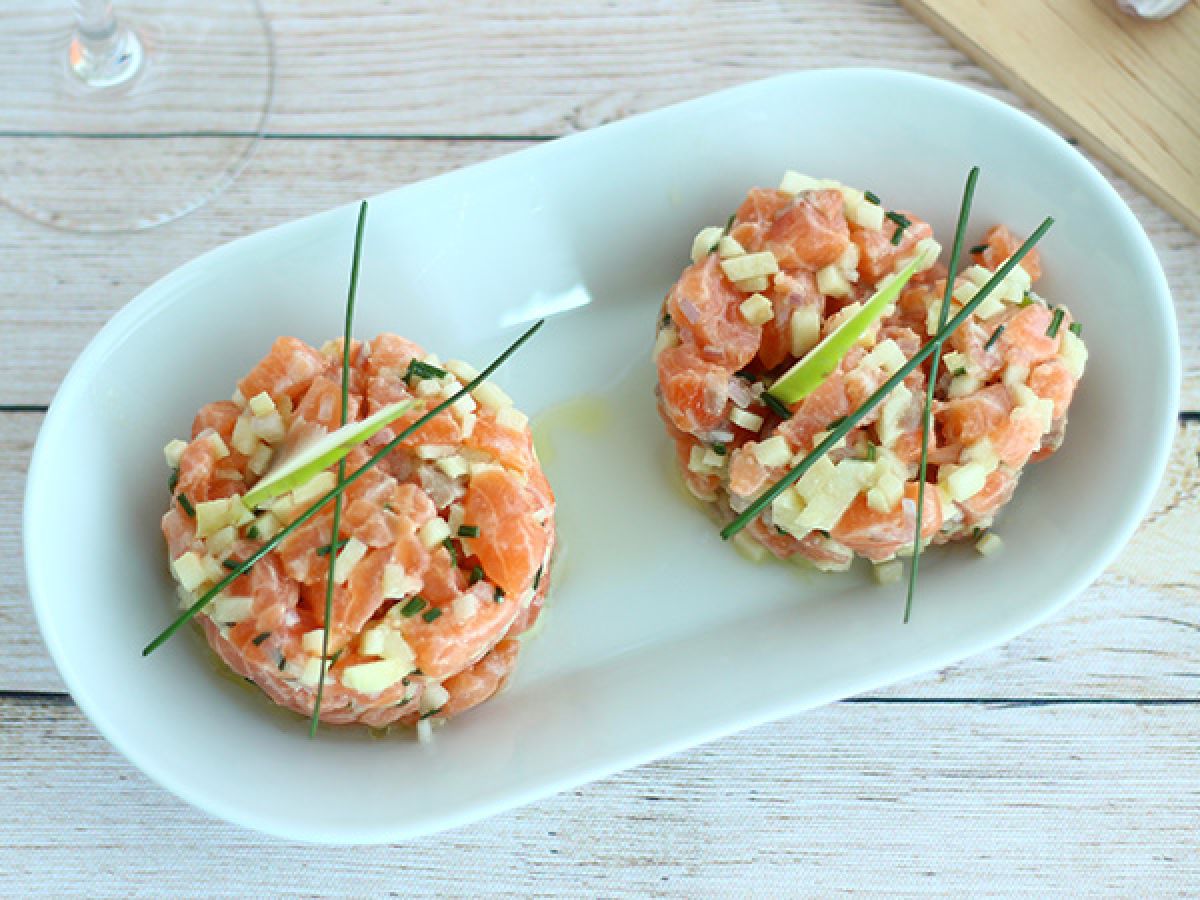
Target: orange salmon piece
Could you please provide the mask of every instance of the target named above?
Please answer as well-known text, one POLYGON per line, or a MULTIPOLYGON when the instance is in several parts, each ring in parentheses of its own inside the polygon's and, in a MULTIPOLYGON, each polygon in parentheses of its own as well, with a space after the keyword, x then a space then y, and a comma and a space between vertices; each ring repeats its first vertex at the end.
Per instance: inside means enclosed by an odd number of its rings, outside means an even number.
MULTIPOLYGON (((296 416, 311 424, 319 424, 331 431, 341 427, 341 390, 340 379, 322 375, 314 379, 295 410, 296 416)), ((347 422, 357 421, 361 397, 351 392, 348 396, 348 407, 347 422)))
MULTIPOLYGON (((914 535, 918 485, 911 482, 905 485, 904 496, 911 504, 903 500, 888 512, 880 512, 869 507, 864 494, 858 496, 832 530, 832 537, 860 555, 877 563, 892 557, 906 545, 911 545, 914 535)), ((943 519, 939 496, 935 485, 928 484, 925 491, 921 528, 923 539, 931 539, 940 529, 943 519)))
POLYGON ((761 338, 761 327, 746 323, 739 307, 746 297, 734 288, 721 270, 719 258, 713 253, 685 270, 668 295, 667 308, 685 344, 690 338, 703 357, 732 371, 743 367, 755 357, 761 338))
POLYGON ((707 362, 696 356, 693 348, 685 343, 663 351, 658 358, 657 363, 663 410, 669 423, 682 431, 695 433, 712 430, 722 422, 727 405, 730 373, 716 364, 707 362))
POLYGON ((1002 384, 993 384, 970 395, 949 400, 941 404, 935 414, 941 432, 949 443, 968 445, 976 443, 1006 422, 1012 409, 1012 403, 1007 390, 1002 384))
POLYGON ((386 333, 378 336, 370 342, 370 353, 365 366, 366 374, 371 377, 386 376, 392 379, 400 379, 405 374, 412 359, 425 357, 425 351, 417 344, 395 334, 386 333))
POLYGON ((473 477, 467 489, 464 505, 464 520, 480 528, 480 536, 473 540, 473 547, 489 580, 500 587, 515 600, 528 589, 538 569, 542 566, 549 540, 546 528, 534 518, 534 514, 545 508, 516 476, 504 470, 483 471, 473 477))
POLYGON ((414 653, 417 665, 425 675, 435 678, 444 678, 462 670, 481 654, 481 649, 490 648, 502 639, 521 610, 515 595, 496 602, 489 596, 491 591, 481 584, 475 594, 477 601, 475 614, 464 621, 458 620, 451 608, 432 621, 428 621, 421 615, 415 615, 402 621, 401 631, 414 653))
POLYGON ((219 401, 207 404, 199 410, 193 421, 192 432, 193 440, 206 429, 211 429, 219 434, 224 442, 229 445, 231 441, 234 428, 237 420, 241 413, 241 408, 235 403, 231 401, 219 401))
POLYGON ((1055 358, 1039 364, 1031 372, 1027 384, 1039 397, 1051 400, 1054 405, 1053 417, 1057 419, 1065 416, 1076 386, 1076 382, 1060 359, 1055 358))
POLYGON ((793 408, 793 416, 779 425, 778 433, 783 435, 795 450, 807 452, 812 449, 812 439, 815 434, 826 429, 829 423, 853 411, 847 393, 845 376, 840 370, 833 373, 815 390, 793 408))
POLYGON ((440 712, 437 718, 445 718, 459 714, 484 702, 501 689, 515 666, 520 646, 517 640, 503 640, 471 667, 447 679, 442 686, 449 692, 450 698, 440 712))
POLYGON ((821 321, 825 315, 825 298, 817 289, 814 273, 802 270, 790 273, 781 273, 775 277, 771 297, 774 313, 774 317, 763 326, 762 337, 758 358, 767 369, 774 369, 791 356, 791 319, 799 309, 815 308, 821 321))
POLYGON ((294 401, 302 395, 315 376, 323 371, 326 365, 326 358, 318 351, 297 338, 284 336, 277 339, 266 357, 238 384, 243 396, 249 399, 264 391, 276 399, 285 395, 294 401))
POLYGON ((932 228, 925 222, 907 212, 903 214, 913 223, 905 228, 898 244, 892 244, 892 237, 899 226, 890 219, 885 219, 883 227, 879 230, 850 226, 850 238, 859 248, 859 271, 872 285, 885 275, 896 271, 899 261, 913 255, 918 242, 932 235, 932 228))
POLYGON ((983 521, 990 519, 998 509, 1010 500, 1015 489, 1017 481, 1016 477, 1011 470, 1001 467, 992 471, 988 476, 982 489, 971 497, 957 503, 964 512, 964 522, 968 527, 972 527, 983 521))
POLYGON ((839 190, 814 190, 801 195, 774 220, 764 236, 764 248, 774 254, 781 268, 788 270, 798 268, 819 269, 838 261, 849 243, 849 230, 844 214, 844 199, 839 190))
POLYGON ((536 466, 531 433, 527 430, 519 431, 502 426, 496 420, 494 413, 482 409, 478 415, 472 434, 465 440, 466 446, 486 453, 499 463, 522 474, 532 471, 536 466))
MULTIPOLYGON (((1040 362, 1057 356, 1061 340, 1061 331, 1052 338, 1047 333, 1054 314, 1046 307, 1037 302, 1018 309, 1006 323, 1006 327, 996 342, 1008 362, 1023 363, 1031 368, 1040 362)), ((1063 329, 1069 323, 1064 322, 1063 329)))
MULTIPOLYGON (((998 224, 991 227, 985 234, 982 243, 985 249, 971 255, 976 263, 994 271, 1012 256, 1019 248, 1021 243, 1005 225, 998 224)), ((1028 274, 1033 282, 1041 277, 1042 270, 1038 248, 1034 248, 1018 263, 1028 274)))

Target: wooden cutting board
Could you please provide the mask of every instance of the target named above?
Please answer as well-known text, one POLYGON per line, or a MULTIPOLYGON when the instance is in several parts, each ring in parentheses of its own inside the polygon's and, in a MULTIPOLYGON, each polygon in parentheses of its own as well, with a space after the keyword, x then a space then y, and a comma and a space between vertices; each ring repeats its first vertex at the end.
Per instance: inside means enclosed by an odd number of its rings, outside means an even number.
POLYGON ((1200 0, 1194 0, 1174 16, 1159 22, 1140 20, 1118 11, 1114 0, 900 0, 911 11, 1045 114, 1064 132, 1107 162, 1196 232, 1200 234, 1200 0))

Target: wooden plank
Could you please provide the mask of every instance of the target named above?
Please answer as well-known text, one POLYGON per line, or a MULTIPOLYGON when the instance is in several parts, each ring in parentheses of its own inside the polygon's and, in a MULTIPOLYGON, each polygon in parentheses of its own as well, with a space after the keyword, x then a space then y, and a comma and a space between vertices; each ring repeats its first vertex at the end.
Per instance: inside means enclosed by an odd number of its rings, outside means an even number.
POLYGON ((1163 22, 1142 21, 1122 14, 1113 3, 1094 0, 1033 0, 1029 2, 992 2, 988 0, 903 0, 905 6, 1048 116, 1056 124, 1110 164, 1195 231, 1200 232, 1200 129, 1193 112, 1200 107, 1200 6, 1191 4, 1163 22))
MULTIPOLYGON (((280 140, 266 141, 248 170, 230 190, 208 206, 168 226, 135 235, 114 237, 64 234, 22 219, 0 208, 0 227, 5 245, 20 250, 5 255, 5 297, 0 303, 0 333, 21 335, 0 354, 0 404, 47 404, 67 368, 90 338, 118 308, 159 277, 210 248, 256 230, 526 146, 523 142, 487 142, 329 139, 320 141, 280 140)), ((1145 226, 1164 264, 1175 296, 1183 341, 1185 372, 1184 407, 1200 410, 1200 255, 1200 239, 1118 179, 1116 185, 1145 226)), ((172 173, 182 178, 187 172, 186 156, 172 160, 172 173)), ((131 161, 137 159, 139 143, 130 144, 131 161)))
POLYGON ((561 896, 788 896, 864 892, 896 897, 936 894, 984 896, 1186 896, 1200 890, 1200 794, 1191 749, 1200 720, 1200 706, 1107 704, 1021 706, 965 704, 838 704, 690 751, 430 839, 388 849, 323 848, 273 841, 208 818, 147 781, 108 746, 69 704, 0 698, 0 791, 6 798, 5 824, 0 827, 0 895, 25 896, 34 884, 45 895, 98 897, 267 895, 556 897, 561 896))
MULTIPOLYGON (((278 134, 556 135, 591 127, 749 80, 805 67, 890 64, 990 86, 994 82, 947 44, 931 38, 925 26, 887 0, 857 0, 833 4, 816 0, 740 3, 662 0, 627 4, 576 3, 571 0, 462 0, 450 14, 439 4, 393 3, 388 0, 269 0, 264 4, 272 21, 277 51, 276 104, 267 128, 278 134)), ((198 70, 177 99, 163 104, 158 129, 169 132, 188 125, 188 117, 172 118, 177 110, 220 103, 236 110, 238 101, 206 67, 198 70)), ((65 16, 65 9, 0 7, 0 29, 37 35, 65 16)), ((21 80, 43 77, 43 69, 18 69, 6 87, 6 105, 35 94, 21 80)), ((53 121, 32 119, 35 127, 54 128, 53 121)), ((219 40, 223 22, 207 22, 219 40)), ((100 131, 112 130, 111 120, 100 120, 100 131)))
MULTIPOLYGON (((1101 697, 1186 698, 1200 695, 1194 663, 1196 634, 1200 629, 1200 570, 1194 552, 1193 536, 1200 530, 1200 476, 1194 463, 1200 446, 1200 423, 1181 427, 1167 476, 1145 525, 1103 579, 1049 622, 1007 644, 942 671, 885 690, 882 697, 1101 697)), ((29 606, 19 554, 11 553, 0 558, 0 632, 7 636, 6 652, 0 656, 0 691, 61 691, 62 683, 45 653, 29 606)), ((20 546, 18 515, 27 458, 42 415, 35 413, 0 413, 0 544, 15 548, 20 546)))

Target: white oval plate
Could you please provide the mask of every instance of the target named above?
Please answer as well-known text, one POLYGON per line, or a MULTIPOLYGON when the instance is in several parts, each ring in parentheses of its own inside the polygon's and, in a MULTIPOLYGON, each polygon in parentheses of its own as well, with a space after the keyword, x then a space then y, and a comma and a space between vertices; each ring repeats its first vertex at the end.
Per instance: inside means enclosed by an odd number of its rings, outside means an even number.
POLYGON ((1050 614, 1094 579, 1134 530, 1161 475, 1175 426, 1180 367, 1169 291, 1147 238, 1113 189, 1072 147, 1033 120, 979 93, 931 79, 881 70, 828 70, 758 82, 538 147, 382 195, 371 202, 356 334, 396 330, 446 355, 485 361, 529 321, 548 315, 549 324, 498 379, 533 414, 587 396, 590 415, 549 415, 548 475, 558 495, 564 551, 545 621, 503 694, 439 732, 433 745, 334 729, 310 743, 301 719, 277 712, 245 685, 218 676, 199 638, 186 633, 146 660, 138 652, 175 614, 158 522, 167 499, 162 444, 186 432, 195 409, 226 395, 280 332, 318 343, 340 332, 356 211, 348 206, 255 235, 208 253, 144 291, 105 327, 70 370, 44 423, 30 469, 24 517, 29 584, 45 640, 79 706, 114 745, 159 783, 214 815, 286 838, 337 843, 394 841, 457 825, 728 733, 939 667, 1010 638, 1050 614), (973 162, 983 167, 970 236, 999 221, 1027 234, 1046 213, 1059 221, 1041 246, 1048 274, 1038 288, 1081 318, 1092 355, 1062 451, 1031 470, 1000 524, 1006 551, 984 560, 965 547, 929 555, 911 625, 901 625, 902 589, 877 589, 862 571, 831 578, 742 561, 674 484, 667 441, 654 409, 650 350, 656 311, 701 225, 723 222, 751 184, 774 184, 788 167, 874 189, 890 204, 926 215, 948 244, 965 174, 973 162))

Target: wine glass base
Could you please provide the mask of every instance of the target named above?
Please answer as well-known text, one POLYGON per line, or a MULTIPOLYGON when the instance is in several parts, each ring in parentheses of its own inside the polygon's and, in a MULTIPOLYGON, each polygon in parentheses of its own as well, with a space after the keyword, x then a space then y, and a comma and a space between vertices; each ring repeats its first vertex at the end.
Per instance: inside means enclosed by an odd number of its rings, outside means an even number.
POLYGON ((257 0, 116 0, 117 20, 129 30, 129 43, 110 71, 92 71, 79 53, 70 8, 0 11, 0 160, 0 202, 53 228, 87 232, 135 231, 168 222, 206 203, 239 175, 260 140, 273 97, 274 49, 270 27, 257 0))

